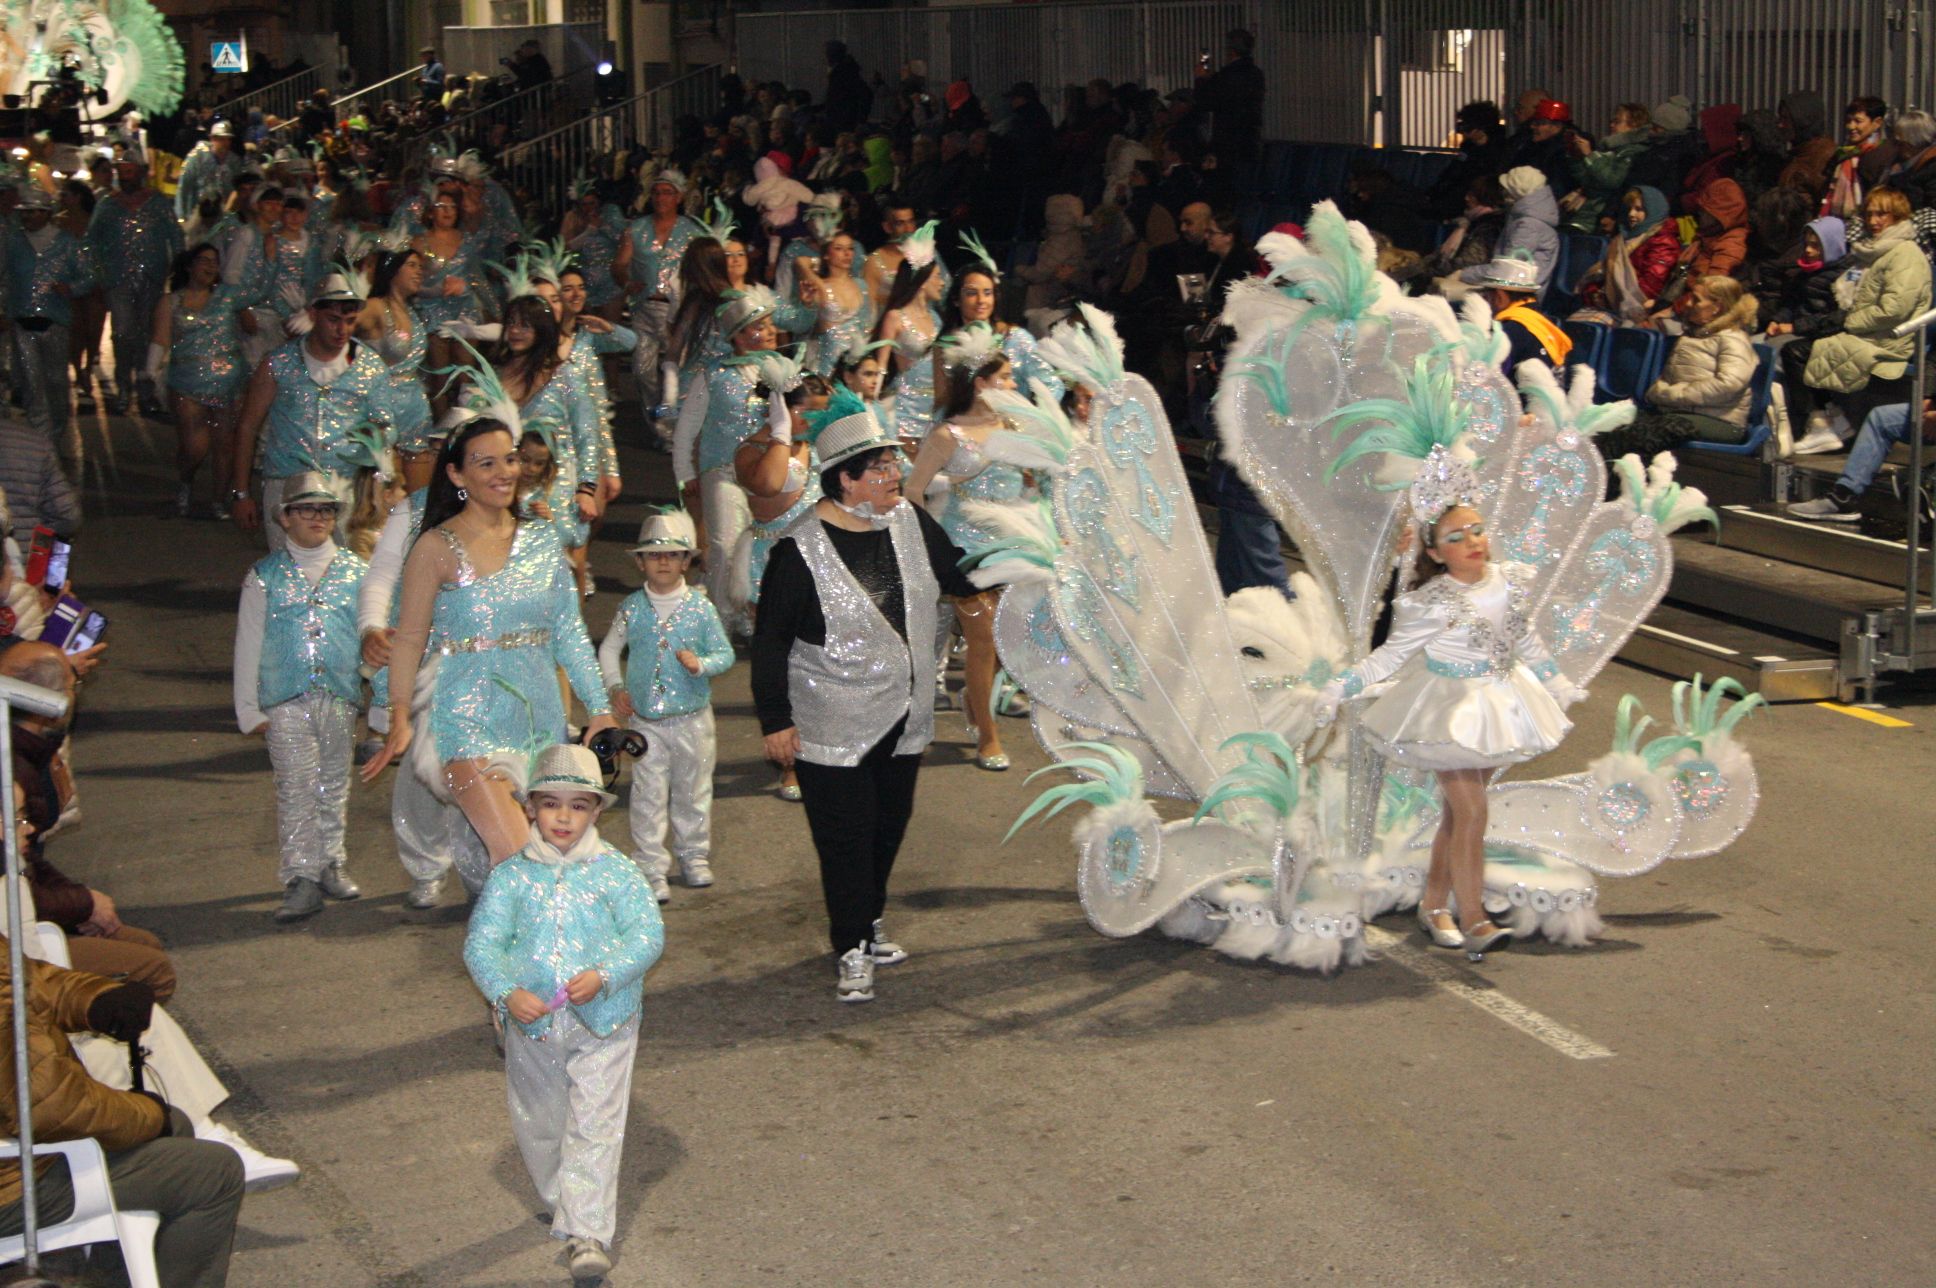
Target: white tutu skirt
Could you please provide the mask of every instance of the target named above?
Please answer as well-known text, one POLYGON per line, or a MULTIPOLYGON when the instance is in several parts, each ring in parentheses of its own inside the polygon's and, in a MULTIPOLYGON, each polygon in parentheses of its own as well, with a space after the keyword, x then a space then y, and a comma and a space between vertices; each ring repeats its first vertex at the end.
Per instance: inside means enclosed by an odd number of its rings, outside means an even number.
POLYGON ((1360 724, 1386 757, 1408 767, 1427 770, 1497 768, 1525 761, 1556 747, 1573 726, 1560 707, 1526 666, 1516 663, 1507 674, 1464 679, 1439 675, 1415 660, 1363 713, 1360 724))

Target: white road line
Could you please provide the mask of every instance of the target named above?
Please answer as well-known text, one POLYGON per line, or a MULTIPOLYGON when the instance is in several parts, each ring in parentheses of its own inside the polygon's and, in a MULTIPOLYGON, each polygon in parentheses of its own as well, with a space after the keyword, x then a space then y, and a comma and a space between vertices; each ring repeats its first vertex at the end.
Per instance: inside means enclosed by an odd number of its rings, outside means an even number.
POLYGON ((1615 1052, 1518 1002, 1496 989, 1478 986, 1458 968, 1431 955, 1417 945, 1377 926, 1365 927, 1366 943, 1396 964, 1569 1057, 1580 1060, 1612 1058, 1615 1052))

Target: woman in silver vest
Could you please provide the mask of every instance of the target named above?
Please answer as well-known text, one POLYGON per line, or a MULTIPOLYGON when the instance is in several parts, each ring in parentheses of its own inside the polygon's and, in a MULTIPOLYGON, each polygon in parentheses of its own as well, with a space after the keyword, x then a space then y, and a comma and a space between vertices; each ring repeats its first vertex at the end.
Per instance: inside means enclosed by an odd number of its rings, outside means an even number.
POLYGON ((932 684, 938 596, 976 593, 958 564, 963 555, 934 520, 901 498, 902 462, 894 432, 865 409, 821 426, 815 437, 823 497, 775 542, 761 584, 752 649, 752 685, 768 758, 796 770, 820 867, 833 948, 838 957, 837 998, 844 1002, 872 1001, 874 967, 903 961, 907 952, 887 938, 882 924, 887 882, 912 811, 920 759, 933 734, 932 684))

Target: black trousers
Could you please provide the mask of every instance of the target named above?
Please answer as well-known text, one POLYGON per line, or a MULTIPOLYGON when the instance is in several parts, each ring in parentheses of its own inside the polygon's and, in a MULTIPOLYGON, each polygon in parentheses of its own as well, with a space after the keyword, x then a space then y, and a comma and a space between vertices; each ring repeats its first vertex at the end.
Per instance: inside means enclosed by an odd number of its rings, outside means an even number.
POLYGON ((833 950, 841 954, 872 938, 872 923, 883 915, 888 881, 913 810, 921 756, 892 754, 906 724, 904 718, 853 767, 832 767, 799 760, 795 765, 811 835, 818 855, 833 950))

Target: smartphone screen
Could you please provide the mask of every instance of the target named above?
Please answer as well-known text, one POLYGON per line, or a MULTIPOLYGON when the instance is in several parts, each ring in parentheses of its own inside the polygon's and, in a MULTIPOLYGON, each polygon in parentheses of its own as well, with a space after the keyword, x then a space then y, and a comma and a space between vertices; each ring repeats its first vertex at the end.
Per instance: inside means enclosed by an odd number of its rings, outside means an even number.
POLYGON ((106 627, 107 621, 102 613, 90 611, 79 629, 72 633, 63 645, 63 651, 70 655, 83 651, 98 642, 106 627))
POLYGON ((72 547, 70 543, 56 539, 52 544, 41 582, 43 586, 58 588, 66 584, 69 578, 72 547))

